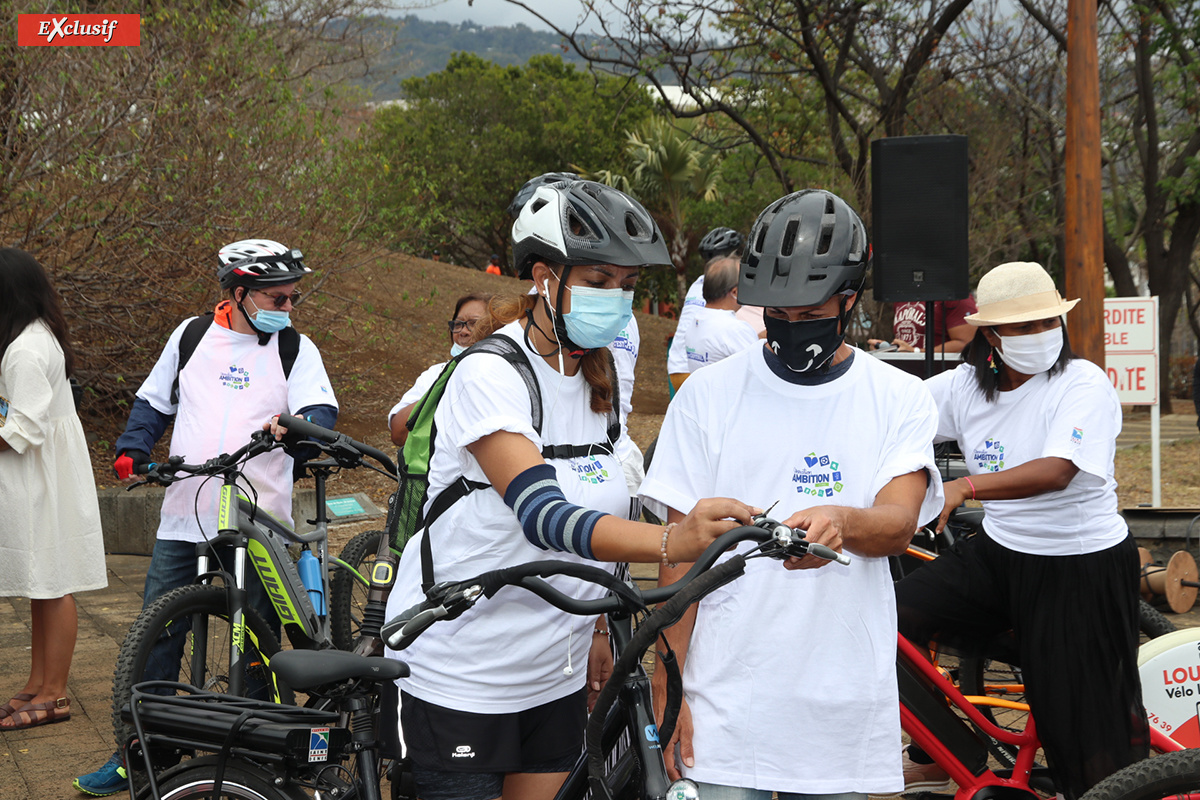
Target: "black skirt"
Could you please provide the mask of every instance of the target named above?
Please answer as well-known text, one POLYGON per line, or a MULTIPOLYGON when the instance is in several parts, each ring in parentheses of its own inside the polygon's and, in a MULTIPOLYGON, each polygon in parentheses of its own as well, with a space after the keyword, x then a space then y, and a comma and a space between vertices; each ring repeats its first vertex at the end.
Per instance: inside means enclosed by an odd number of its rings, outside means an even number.
POLYGON ((988 656, 995 640, 1010 631, 1016 637, 1016 660, 1023 672, 1027 699, 1059 791, 1072 800, 1111 773, 1148 755, 1149 734, 1137 667, 1138 627, 1138 554, 1132 536, 1108 549, 1084 555, 1064 556, 1031 555, 1008 549, 982 534, 969 538, 896 584, 900 632, 915 643, 937 642, 967 655, 988 656))

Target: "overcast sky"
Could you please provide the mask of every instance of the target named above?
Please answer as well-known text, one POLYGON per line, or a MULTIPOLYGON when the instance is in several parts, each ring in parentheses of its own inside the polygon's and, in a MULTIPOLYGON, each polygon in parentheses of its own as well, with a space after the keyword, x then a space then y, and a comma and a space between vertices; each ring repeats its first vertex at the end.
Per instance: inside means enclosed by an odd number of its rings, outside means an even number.
MULTIPOLYGON (((468 5, 468 0, 445 0, 428 3, 428 7, 400 11, 401 16, 411 13, 425 20, 457 22, 471 20, 482 26, 507 26, 522 23, 532 28, 547 29, 538 19, 523 9, 502 0, 474 0, 473 5, 468 5)), ((525 3, 562 26, 573 27, 581 12, 582 4, 577 0, 524 0, 525 3)))

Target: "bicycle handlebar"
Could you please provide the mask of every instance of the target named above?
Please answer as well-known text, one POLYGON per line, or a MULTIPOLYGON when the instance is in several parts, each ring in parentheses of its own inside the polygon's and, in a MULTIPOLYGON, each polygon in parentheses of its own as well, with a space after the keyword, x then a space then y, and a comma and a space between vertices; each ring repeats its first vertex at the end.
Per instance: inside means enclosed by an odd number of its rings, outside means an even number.
POLYGON ((680 580, 668 586, 642 591, 618 579, 606 570, 588 565, 556 561, 538 561, 483 573, 470 580, 438 583, 428 591, 425 600, 409 608, 382 626, 381 636, 393 650, 402 651, 437 620, 457 618, 483 596, 490 597, 505 586, 518 586, 539 596, 557 608, 571 614, 588 616, 642 610, 651 605, 669 600, 702 574, 710 570, 717 558, 732 546, 744 541, 756 541, 766 545, 764 553, 774 558, 801 557, 808 554, 847 565, 851 559, 821 544, 811 543, 803 538, 803 531, 793 529, 765 517, 757 517, 754 524, 731 529, 713 541, 680 580), (565 594, 541 579, 553 575, 565 575, 601 585, 612 593, 601 599, 583 600, 565 594))
POLYGON ((302 418, 282 413, 278 418, 278 424, 287 429, 289 433, 329 445, 336 449, 348 447, 363 455, 368 456, 380 464, 393 477, 398 474, 396 466, 389 457, 378 449, 352 439, 344 434, 322 427, 302 418))

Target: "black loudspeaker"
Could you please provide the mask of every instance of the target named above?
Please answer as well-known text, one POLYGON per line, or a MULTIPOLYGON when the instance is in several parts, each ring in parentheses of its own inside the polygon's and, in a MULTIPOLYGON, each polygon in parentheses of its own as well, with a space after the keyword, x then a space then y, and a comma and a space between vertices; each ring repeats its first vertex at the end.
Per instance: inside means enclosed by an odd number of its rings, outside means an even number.
POLYGON ((931 135, 879 139, 871 142, 874 299, 888 302, 957 300, 969 296, 968 243, 968 137, 959 135, 931 135))

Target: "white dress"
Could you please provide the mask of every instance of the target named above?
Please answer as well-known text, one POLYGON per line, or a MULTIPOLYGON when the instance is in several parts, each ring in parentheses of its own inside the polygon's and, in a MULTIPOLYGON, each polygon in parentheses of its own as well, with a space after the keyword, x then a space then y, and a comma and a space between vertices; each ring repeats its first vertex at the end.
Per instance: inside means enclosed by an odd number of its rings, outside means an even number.
POLYGON ((0 361, 0 435, 11 449, 0 450, 0 595, 48 599, 108 586, 102 531, 90 456, 65 372, 63 351, 54 335, 40 319, 30 324, 9 346, 0 361))

